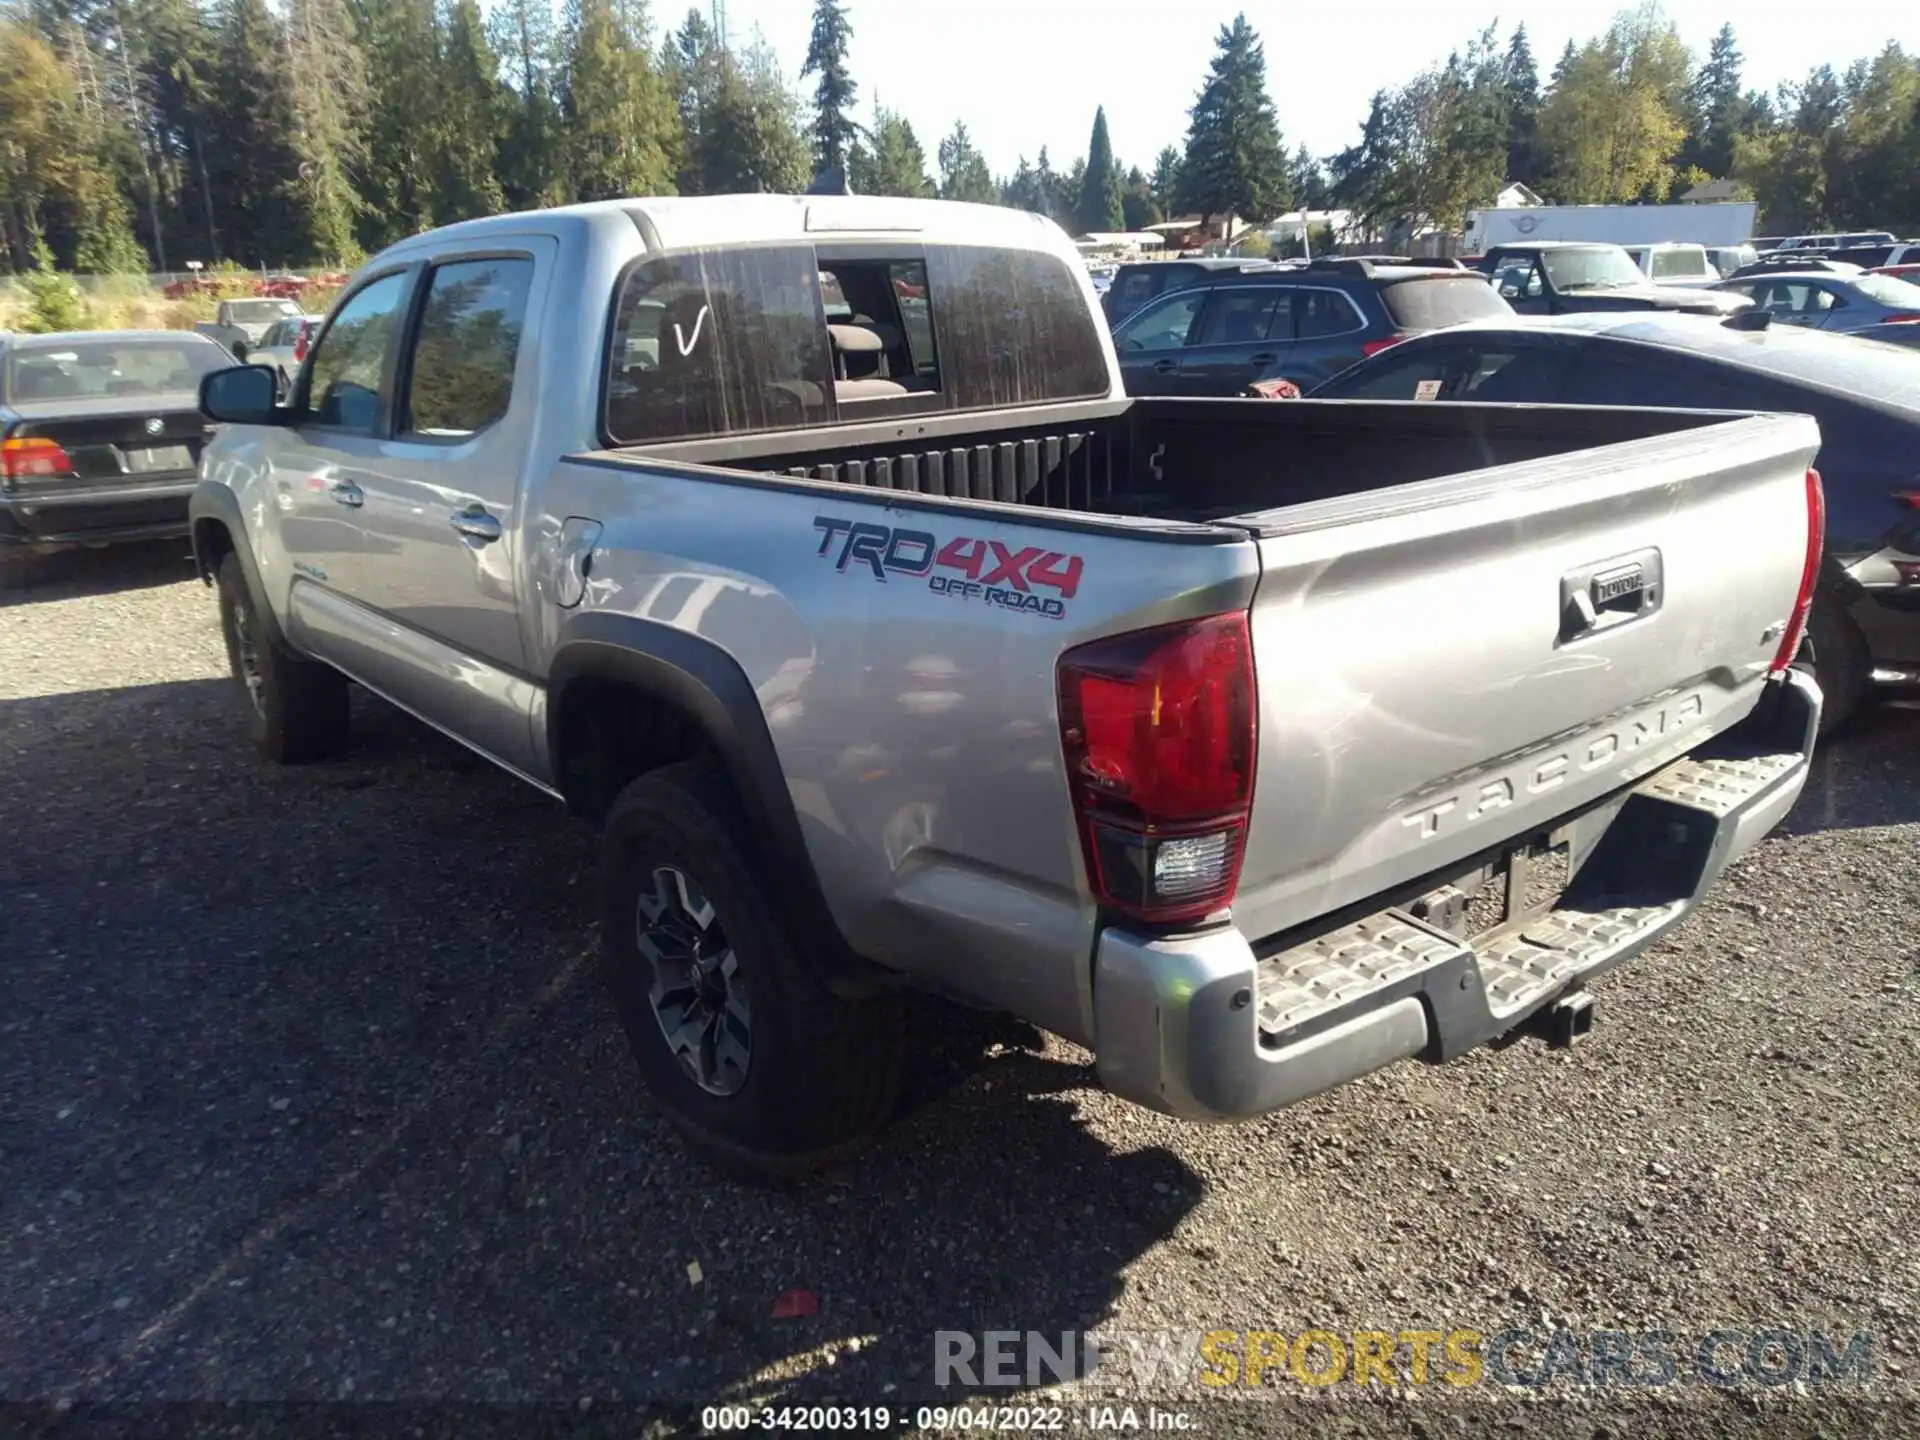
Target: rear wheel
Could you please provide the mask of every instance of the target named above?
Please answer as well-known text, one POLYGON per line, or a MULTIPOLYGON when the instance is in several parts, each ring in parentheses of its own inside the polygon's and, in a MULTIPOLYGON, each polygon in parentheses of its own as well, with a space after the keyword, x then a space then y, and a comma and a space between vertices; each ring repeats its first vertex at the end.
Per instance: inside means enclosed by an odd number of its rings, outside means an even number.
POLYGON ((1841 730, 1870 699, 1872 684, 1871 652, 1863 635, 1829 595, 1817 595, 1810 614, 1806 636, 1795 664, 1813 675, 1824 696, 1818 735, 1822 739, 1841 730))
POLYGON ((755 1179, 795 1174, 823 1162, 881 1126, 893 1110, 902 1062, 902 1019, 898 997, 846 1001, 828 991, 811 964, 810 937, 778 906, 747 820, 724 774, 710 761, 693 761, 666 767, 635 780, 622 792, 607 819, 603 843, 602 974, 643 1077, 659 1107, 693 1147, 725 1171, 755 1179))
POLYGON ((345 749, 349 734, 349 698, 346 677, 325 664, 298 656, 269 633, 256 611, 237 556, 231 552, 222 559, 216 576, 222 627, 232 674, 244 698, 252 737, 264 757, 279 764, 296 764, 331 757, 345 749))

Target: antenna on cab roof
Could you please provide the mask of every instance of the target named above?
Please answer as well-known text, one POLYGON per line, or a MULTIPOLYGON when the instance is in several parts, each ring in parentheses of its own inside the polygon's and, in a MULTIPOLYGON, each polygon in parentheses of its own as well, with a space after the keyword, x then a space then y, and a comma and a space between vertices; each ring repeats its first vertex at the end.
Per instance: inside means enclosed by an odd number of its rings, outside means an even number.
POLYGON ((831 165, 820 169, 804 193, 811 195, 849 195, 853 193, 847 180, 844 169, 839 166, 831 165))

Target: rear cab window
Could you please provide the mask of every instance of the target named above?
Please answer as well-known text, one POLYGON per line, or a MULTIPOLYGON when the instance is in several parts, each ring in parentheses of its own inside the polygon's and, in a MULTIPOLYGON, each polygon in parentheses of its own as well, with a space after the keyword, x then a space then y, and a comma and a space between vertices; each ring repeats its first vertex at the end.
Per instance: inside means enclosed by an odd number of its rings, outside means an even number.
POLYGON ((1078 278, 1058 256, 1011 249, 858 242, 841 245, 746 246, 674 253, 641 260, 630 268, 619 290, 607 361, 604 427, 611 443, 630 445, 832 425, 900 414, 924 414, 1104 397, 1112 385, 1101 339, 1078 278))
POLYGON ((1448 275, 1444 273, 1434 278, 1408 278, 1381 285, 1380 298, 1398 329, 1419 331, 1440 328, 1467 321, 1511 315, 1511 308, 1485 279, 1470 274, 1448 275))

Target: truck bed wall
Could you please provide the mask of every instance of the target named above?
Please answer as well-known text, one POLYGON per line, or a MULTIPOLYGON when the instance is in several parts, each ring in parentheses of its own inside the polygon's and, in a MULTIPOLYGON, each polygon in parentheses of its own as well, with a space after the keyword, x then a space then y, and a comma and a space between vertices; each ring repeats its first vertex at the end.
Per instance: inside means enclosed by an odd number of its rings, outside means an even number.
POLYGON ((917 434, 851 443, 841 431, 822 431, 817 445, 741 454, 705 445, 640 450, 668 458, 884 490, 1077 512, 1194 521, 1215 520, 1693 428, 1716 417, 1673 411, 1416 403, 1144 399, 1043 423, 979 429, 956 425, 916 427, 917 434))

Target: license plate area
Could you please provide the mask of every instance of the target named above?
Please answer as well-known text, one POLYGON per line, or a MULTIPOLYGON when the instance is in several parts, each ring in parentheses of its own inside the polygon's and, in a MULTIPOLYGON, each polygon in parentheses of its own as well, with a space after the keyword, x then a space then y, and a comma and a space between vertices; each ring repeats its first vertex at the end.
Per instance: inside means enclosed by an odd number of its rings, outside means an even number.
POLYGON ((183 444, 130 448, 123 451, 126 473, 134 475, 186 471, 194 468, 195 462, 189 447, 183 444))
POLYGON ((1528 837, 1506 848, 1496 859, 1457 876, 1406 906, 1407 913, 1474 945, 1502 931, 1526 923, 1553 909, 1569 887, 1571 876, 1570 836, 1561 833, 1528 837))

